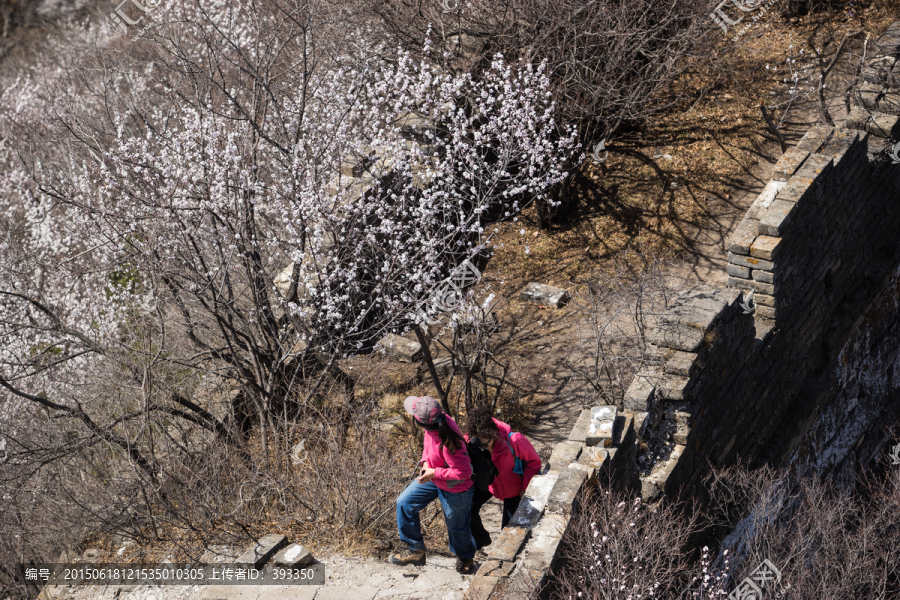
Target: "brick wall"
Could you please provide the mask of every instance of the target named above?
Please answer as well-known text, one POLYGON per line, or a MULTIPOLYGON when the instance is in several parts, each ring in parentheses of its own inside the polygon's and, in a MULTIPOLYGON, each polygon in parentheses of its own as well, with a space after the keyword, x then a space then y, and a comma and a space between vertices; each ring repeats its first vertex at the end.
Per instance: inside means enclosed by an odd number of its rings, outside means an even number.
POLYGON ((672 448, 672 458, 660 461, 644 482, 645 497, 655 486, 670 496, 691 496, 710 465, 733 464, 738 457, 751 463, 796 464, 824 476, 853 472, 846 459, 870 457, 885 438, 880 426, 896 422, 900 408, 893 373, 900 355, 900 328, 897 317, 900 252, 900 165, 872 159, 866 132, 816 126, 776 164, 773 179, 747 213, 729 244, 728 288, 694 291, 677 300, 673 309, 650 334, 651 352, 661 360, 639 373, 625 397, 626 410, 647 412, 651 436, 661 414, 677 409, 689 412, 689 434, 672 448), (750 291, 758 302, 754 314, 748 313, 750 291))

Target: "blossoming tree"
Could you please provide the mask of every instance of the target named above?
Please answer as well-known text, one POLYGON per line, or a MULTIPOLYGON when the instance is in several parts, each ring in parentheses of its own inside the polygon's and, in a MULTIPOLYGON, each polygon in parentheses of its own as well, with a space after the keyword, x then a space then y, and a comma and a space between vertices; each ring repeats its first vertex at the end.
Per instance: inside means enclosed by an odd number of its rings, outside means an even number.
POLYGON ((2 257, 0 384, 16 406, 37 405, 79 421, 93 437, 127 450, 136 466, 154 474, 130 425, 156 412, 180 418, 225 437, 229 427, 192 397, 198 378, 211 373, 237 384, 264 435, 274 415, 308 401, 329 377, 345 382, 352 403, 352 380, 335 366, 337 359, 368 350, 386 333, 402 331, 439 310, 433 291, 455 266, 485 250, 487 223, 512 216, 566 176, 565 165, 577 146, 574 133, 557 125, 543 67, 507 64, 498 55, 484 73, 451 75, 401 52, 384 61, 365 49, 325 53, 312 42, 315 16, 306 11, 239 11, 223 4, 184 3, 165 12, 170 21, 142 32, 140 58, 119 58, 118 75, 106 81, 83 67, 56 92, 43 95, 48 121, 29 122, 6 105, 14 126, 6 174, 0 183, 8 217, 4 223, 2 257), (38 146, 52 139, 64 141, 66 152, 38 146))

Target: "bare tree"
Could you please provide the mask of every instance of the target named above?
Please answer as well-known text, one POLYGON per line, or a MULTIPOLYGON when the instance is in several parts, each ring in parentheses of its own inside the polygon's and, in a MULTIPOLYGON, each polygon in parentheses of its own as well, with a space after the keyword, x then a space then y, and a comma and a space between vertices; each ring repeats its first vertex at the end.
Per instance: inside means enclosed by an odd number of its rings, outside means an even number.
POLYGON ((658 316, 665 312, 674 296, 688 288, 687 282, 677 274, 677 264, 668 256, 649 253, 625 251, 607 269, 595 271, 589 278, 587 290, 575 293, 570 305, 579 316, 576 337, 566 358, 566 365, 591 385, 599 397, 606 403, 620 405, 633 376, 646 363, 648 347, 647 334, 658 316))
MULTIPOLYGON (((832 481, 820 481, 817 477, 801 478, 789 471, 767 467, 750 471, 741 465, 712 473, 709 484, 710 500, 708 511, 715 522, 734 528, 721 545, 729 551, 733 568, 732 577, 735 586, 767 560, 780 572, 780 585, 788 589, 782 596, 792 600, 813 597, 829 600, 851 596, 885 600, 900 595, 900 533, 897 529, 895 516, 900 505, 900 475, 896 468, 882 467, 859 478, 854 488, 840 490, 832 481)), ((713 566, 722 566, 720 558, 713 566)))
POLYGON ((683 593, 692 586, 697 593, 696 598, 712 598, 721 587, 717 577, 699 581, 706 573, 709 561, 707 552, 695 563, 688 550, 688 542, 701 525, 697 514, 687 515, 678 507, 666 505, 653 510, 643 504, 640 498, 611 489, 600 489, 589 492, 584 499, 578 514, 574 515, 561 543, 559 567, 555 569, 545 592, 546 597, 561 599, 579 597, 588 600, 612 600, 691 597, 683 593))

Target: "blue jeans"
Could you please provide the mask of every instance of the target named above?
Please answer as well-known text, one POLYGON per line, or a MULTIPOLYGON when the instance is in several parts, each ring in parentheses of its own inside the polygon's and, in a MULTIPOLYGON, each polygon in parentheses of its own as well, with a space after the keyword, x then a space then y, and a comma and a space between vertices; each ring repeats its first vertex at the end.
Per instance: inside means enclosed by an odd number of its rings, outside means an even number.
POLYGON ((451 552, 461 559, 469 559, 474 557, 477 548, 470 529, 471 519, 471 506, 474 490, 474 486, 464 492, 455 493, 441 490, 432 481, 422 484, 414 481, 398 496, 396 513, 400 539, 413 551, 424 550, 425 546, 421 531, 419 513, 436 498, 440 498, 449 536, 449 544, 451 552))

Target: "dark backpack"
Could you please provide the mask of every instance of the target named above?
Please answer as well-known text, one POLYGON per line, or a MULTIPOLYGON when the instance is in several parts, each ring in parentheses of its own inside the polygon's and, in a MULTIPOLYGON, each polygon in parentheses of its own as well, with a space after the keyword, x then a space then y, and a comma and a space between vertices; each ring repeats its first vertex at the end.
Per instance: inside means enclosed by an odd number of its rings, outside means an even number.
POLYGON ((485 492, 489 491, 489 486, 499 472, 492 460, 491 452, 486 449, 478 438, 473 438, 467 444, 467 449, 472 464, 473 472, 472 479, 474 482, 474 488, 479 491, 485 492))

